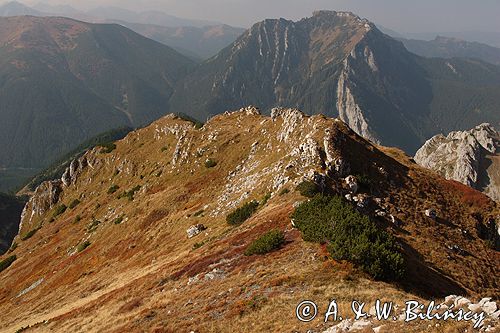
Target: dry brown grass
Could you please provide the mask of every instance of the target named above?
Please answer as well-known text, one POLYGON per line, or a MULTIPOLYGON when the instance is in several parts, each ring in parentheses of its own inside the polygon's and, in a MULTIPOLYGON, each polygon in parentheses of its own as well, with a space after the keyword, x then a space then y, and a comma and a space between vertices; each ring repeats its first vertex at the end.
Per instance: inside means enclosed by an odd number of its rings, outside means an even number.
MULTIPOLYGON (((303 299, 316 299, 323 308, 330 298, 336 298, 344 310, 354 298, 369 302, 381 298, 400 303, 409 298, 421 297, 434 298, 453 291, 471 295, 500 297, 497 273, 500 257, 476 237, 474 213, 481 212, 484 218, 498 211, 493 202, 486 204, 474 194, 468 205, 457 199, 466 194, 463 190, 416 166, 401 151, 383 148, 383 153, 338 123, 318 115, 302 132, 313 133, 319 142, 326 128, 333 128, 343 139, 342 153, 352 164, 353 172, 366 174, 376 181, 376 195, 386 199, 388 210, 403 222, 402 228, 395 228, 385 221, 378 222, 400 240, 410 261, 410 273, 405 282, 399 285, 372 281, 349 264, 328 260, 326 248, 302 242, 299 231, 291 230, 289 216, 296 201, 305 200, 296 192, 274 197, 250 219, 238 227, 229 227, 224 217, 230 209, 224 206, 218 215, 212 216, 216 201, 225 189, 227 175, 248 156, 253 143, 258 139, 260 148, 272 143, 274 152, 258 150, 255 157, 258 161, 252 172, 257 173, 282 158, 286 166, 286 144, 266 133, 275 133, 282 124, 263 117, 235 115, 215 117, 203 130, 188 129, 187 134, 190 152, 181 166, 173 166, 172 157, 178 140, 170 133, 155 139, 156 127, 187 125, 184 121, 164 118, 147 128, 132 133, 117 144, 117 149, 110 154, 100 155, 93 169, 87 169, 78 182, 63 194, 62 201, 81 196, 81 205, 63 214, 53 223, 46 223, 32 239, 20 243, 15 252, 19 259, 0 276, 0 330, 12 331, 24 325, 50 320, 47 324, 39 324, 34 331, 180 332, 194 330, 198 332, 284 332, 318 330, 327 326, 319 320, 303 325, 294 318, 295 306, 303 299), (262 256, 247 257, 242 254, 248 244, 259 235, 274 228, 285 230, 286 244, 278 251, 262 256), (125 190, 136 184, 143 186, 131 202, 106 193, 113 183, 125 190), (186 228, 201 222, 209 229, 193 239, 186 239, 186 228), (38 288, 20 298, 14 296, 41 277, 45 280, 38 288), (474 256, 462 256, 446 250, 449 244, 458 244, 474 256), (88 238, 92 244, 86 251, 69 256, 76 245, 88 238), (422 212, 430 206, 438 210, 441 219, 434 221, 426 218, 422 212), (85 231, 93 215, 102 222, 92 234, 85 231), (222 279, 204 280, 215 267, 225 272, 222 279), (219 161, 215 168, 207 169, 202 164, 207 155, 219 161), (124 162, 126 167, 118 176, 113 173, 117 164, 124 162), (388 173, 393 185, 377 171, 382 165, 388 173), (117 226, 112 220, 122 214, 128 219, 117 226), (193 213, 208 205, 204 216, 194 217, 193 213), (217 140, 209 141, 206 134, 217 130, 217 140), (199 157, 194 152, 198 148, 206 148, 205 156, 199 157), (200 282, 188 284, 189 278, 199 277, 200 282), (473 239, 466 238, 460 230, 467 230, 473 239), (83 218, 79 223, 73 223, 76 214, 83 218), (193 249, 194 243, 204 243, 199 249, 193 249)), ((452 331, 463 327, 452 324, 432 328, 425 323, 403 327, 398 323, 389 323, 385 331, 430 332, 452 331)), ((264 175, 259 178, 255 188, 245 200, 261 199, 269 190, 273 175, 264 175)), ((241 194, 231 194, 226 201, 234 200, 241 194)), ((332 180, 332 187, 341 188, 337 180, 332 180)))

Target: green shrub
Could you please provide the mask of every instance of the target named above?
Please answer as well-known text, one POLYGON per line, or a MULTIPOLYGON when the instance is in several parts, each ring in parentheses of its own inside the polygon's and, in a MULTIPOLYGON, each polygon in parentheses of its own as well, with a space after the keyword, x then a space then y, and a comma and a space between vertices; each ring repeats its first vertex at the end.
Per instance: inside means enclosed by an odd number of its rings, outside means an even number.
POLYGON ((15 251, 17 249, 18 245, 16 242, 13 242, 10 247, 8 251, 9 253, 15 251))
POLYGON ((279 196, 282 196, 290 192, 291 191, 287 188, 283 188, 279 193, 279 196))
POLYGON ((113 142, 109 142, 107 143, 103 143, 98 146, 102 147, 101 152, 101 153, 105 154, 110 153, 116 149, 116 144, 112 143, 113 142))
POLYGON ((60 215, 64 213, 67 209, 67 206, 65 204, 61 204, 56 207, 54 211, 53 216, 55 218, 60 215))
POLYGON ((205 167, 208 168, 212 168, 216 166, 217 164, 217 162, 216 161, 211 159, 207 159, 205 162, 205 167))
POLYGON ((193 214, 194 218, 195 217, 201 216, 204 212, 204 210, 202 209, 198 211, 193 214))
POLYGON ((77 246, 77 252, 81 252, 83 251, 91 245, 90 241, 88 240, 85 241, 77 246))
POLYGON ((12 255, 1 261, 0 262, 0 272, 1 272, 6 269, 17 259, 16 255, 12 255))
POLYGON ((279 248, 283 245, 285 241, 283 232, 280 230, 272 230, 255 240, 249 245, 245 251, 245 255, 249 256, 254 254, 258 254, 260 255, 268 253, 279 248))
POLYGON ((262 199, 260 203, 261 208, 262 207, 265 206, 271 197, 271 193, 267 193, 262 199))
POLYGON ((81 203, 80 200, 76 199, 74 199, 69 205, 68 207, 71 209, 73 209, 81 203))
POLYGON ((198 242, 194 244, 193 245, 193 250, 195 250, 201 247, 206 243, 204 242, 198 242))
POLYGON ((127 197, 129 201, 133 201, 134 200, 134 196, 136 192, 140 190, 141 186, 139 185, 136 186, 128 191, 126 191, 119 195, 118 198, 119 199, 126 197, 127 197))
POLYGON ((24 241, 29 239, 35 235, 36 233, 40 228, 36 228, 32 230, 31 230, 21 237, 22 238, 20 239, 24 241))
POLYGON ((378 228, 368 217, 361 214, 337 196, 330 197, 317 194, 313 199, 298 206, 292 215, 295 224, 302 233, 303 240, 328 244, 327 248, 332 257, 337 260, 346 260, 352 262, 377 280, 397 280, 403 277, 405 270, 405 261, 393 237, 385 231, 378 228))
POLYGON ((243 206, 236 209, 228 215, 227 214, 226 220, 228 224, 233 225, 237 225, 241 224, 253 215, 253 214, 257 209, 259 205, 257 201, 254 200, 243 205, 243 206))
POLYGON ((183 113, 175 113, 176 117, 186 121, 188 121, 192 123, 194 125, 195 129, 199 129, 204 126, 204 123, 199 121, 198 120, 183 113))
POLYGON ((320 192, 318 185, 311 181, 304 181, 297 185, 296 190, 300 192, 301 195, 310 198, 314 197, 314 196, 320 192))
POLYGON ((109 194, 113 194, 120 188, 119 186, 114 184, 115 185, 110 186, 107 192, 109 194))
POLYGON ((364 174, 359 174, 355 175, 358 184, 361 188, 362 189, 366 191, 371 191, 372 186, 373 182, 371 178, 368 175, 364 174))
POLYGON ((122 223, 124 219, 123 216, 119 216, 121 217, 118 217, 112 222, 117 225, 122 223))
POLYGON ((101 221, 94 219, 93 219, 91 223, 87 226, 87 230, 88 232, 92 232, 96 230, 99 224, 101 224, 101 221))
POLYGON ((77 223, 81 221, 81 216, 79 215, 77 215, 74 220, 74 223, 77 223))
POLYGON ((164 152, 169 150, 169 147, 167 146, 165 146, 161 148, 161 152, 164 152))

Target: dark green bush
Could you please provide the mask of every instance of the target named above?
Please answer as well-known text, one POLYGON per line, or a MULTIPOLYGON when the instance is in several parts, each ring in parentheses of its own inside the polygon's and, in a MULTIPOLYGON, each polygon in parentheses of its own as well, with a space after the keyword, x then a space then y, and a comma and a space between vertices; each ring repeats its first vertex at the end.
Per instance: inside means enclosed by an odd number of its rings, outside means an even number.
POLYGON ((385 231, 380 229, 368 217, 361 214, 337 196, 330 197, 317 194, 313 199, 298 206, 292 216, 295 224, 302 233, 303 240, 322 243, 328 243, 328 251, 334 259, 351 261, 374 278, 380 280, 397 280, 403 277, 405 270, 405 262, 393 237, 385 231))
POLYGON ((13 242, 10 247, 8 251, 9 253, 15 251, 17 249, 18 245, 16 242, 13 242))
POLYGON ((74 220, 74 223, 77 223, 81 221, 81 216, 79 215, 77 215, 74 220))
POLYGON ((77 246, 77 252, 81 252, 83 251, 91 245, 90 241, 88 240, 85 241, 77 246))
POLYGON ((68 207, 71 209, 73 209, 81 203, 80 200, 76 199, 74 199, 69 205, 68 207))
POLYGON ((254 254, 258 254, 260 255, 268 253, 279 248, 283 245, 285 241, 283 232, 280 230, 272 230, 255 240, 249 245, 245 251, 245 255, 249 256, 254 254))
POLYGON ((193 245, 193 250, 195 250, 201 247, 206 243, 204 242, 198 242, 194 244, 193 245))
POLYGON ((266 205, 269 200, 271 197, 271 193, 267 193, 262 199, 260 202, 260 205, 261 207, 266 205))
POLYGON ((193 214, 194 218, 195 217, 201 216, 204 212, 204 210, 202 209, 198 211, 193 214))
POLYGON ((205 167, 208 168, 212 168, 216 166, 217 164, 217 162, 216 161, 211 159, 207 159, 205 162, 205 167))
POLYGON ((301 195, 310 198, 314 197, 314 196, 320 192, 318 185, 311 181, 304 181, 297 185, 296 190, 300 192, 301 195))
POLYGON ((112 222, 117 225, 117 224, 121 224, 122 223, 124 218, 122 217, 124 216, 119 216, 121 217, 118 217, 112 222))
POLYGON ((175 113, 176 117, 189 122, 193 123, 194 127, 197 129, 199 129, 204 126, 204 123, 199 121, 198 120, 183 113, 175 113))
POLYGON ((99 224, 101 224, 101 221, 94 219, 93 219, 91 223, 87 226, 87 230, 88 232, 92 232, 96 230, 99 224))
POLYGON ((361 188, 363 190, 367 191, 371 191, 372 186, 373 182, 371 178, 368 175, 364 174, 357 174, 355 176, 357 180, 358 184, 361 188))
POLYGON ((119 186, 114 184, 115 185, 110 186, 107 192, 109 194, 113 194, 120 188, 119 186))
POLYGON ((290 192, 291 191, 287 188, 283 188, 279 193, 280 196, 282 196, 290 192))
POLYGON ((53 216, 55 218, 60 215, 64 213, 67 209, 67 206, 65 204, 61 204, 56 207, 54 211, 53 216))
POLYGON ((243 206, 236 209, 228 215, 227 214, 226 220, 228 224, 233 225, 238 225, 249 219, 257 209, 259 205, 257 201, 254 200, 243 205, 243 206))
POLYGON ((133 201, 134 200, 134 196, 136 192, 140 190, 141 186, 139 185, 136 186, 128 191, 126 191, 119 195, 118 198, 119 199, 126 197, 127 197, 129 201, 133 201))
POLYGON ((16 255, 12 255, 1 261, 0 262, 0 272, 1 272, 6 269, 17 259, 16 255))
POLYGON ((106 143, 103 143, 98 146, 102 147, 101 152, 105 154, 110 153, 116 149, 116 145, 114 143, 110 142, 106 143))
POLYGON ((24 241, 29 239, 36 234, 36 232, 41 228, 36 228, 32 230, 31 230, 21 237, 22 238, 20 239, 24 241))

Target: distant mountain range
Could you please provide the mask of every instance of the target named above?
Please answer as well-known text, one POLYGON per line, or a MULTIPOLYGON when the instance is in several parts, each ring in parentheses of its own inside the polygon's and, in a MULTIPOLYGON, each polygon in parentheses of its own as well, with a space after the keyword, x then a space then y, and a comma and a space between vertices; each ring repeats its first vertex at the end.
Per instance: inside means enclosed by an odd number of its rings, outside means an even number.
POLYGON ((142 35, 169 46, 175 49, 179 52, 192 58, 200 60, 207 59, 213 56, 236 40, 239 36, 245 32, 245 29, 232 27, 227 25, 220 25, 200 27, 169 27, 147 24, 132 23, 121 21, 116 22, 142 35))
POLYGON ((376 142, 401 147, 412 154, 430 137, 438 133, 473 127, 481 122, 500 123, 500 114, 497 107, 500 103, 500 68, 480 61, 456 58, 447 60, 438 58, 432 59, 417 56, 407 51, 403 44, 380 32, 373 23, 347 12, 319 11, 309 18, 296 22, 281 19, 264 21, 256 24, 231 45, 198 67, 179 84, 171 100, 172 108, 200 119, 205 119, 224 110, 237 108, 250 104, 260 105, 264 109, 282 105, 300 108, 308 113, 321 113, 332 116, 338 116, 359 134, 376 142))
POLYGON ((0 6, 0 16, 20 16, 24 15, 43 16, 62 16, 97 23, 101 23, 107 20, 117 20, 135 23, 158 25, 170 27, 188 26, 201 27, 212 25, 221 25, 222 23, 213 21, 203 20, 198 20, 181 18, 158 11, 152 11, 136 12, 117 7, 100 7, 94 8, 88 11, 82 11, 68 5, 52 5, 44 3, 39 3, 32 7, 28 6, 16 1, 12 1, 0 6))
POLYGON ((143 126, 168 112, 168 101, 176 82, 193 63, 187 58, 168 47, 137 34, 121 26, 109 24, 101 25, 89 24, 64 18, 10 17, 0 19, 0 166, 9 168, 16 167, 44 167, 60 155, 74 148, 87 139, 107 130, 122 126, 143 126))
POLYGON ((433 40, 429 41, 410 39, 398 38, 405 46, 409 51, 422 56, 427 57, 456 58, 455 57, 479 59, 493 64, 500 65, 500 48, 493 47, 486 44, 475 42, 470 42, 459 39, 439 36, 433 40))
POLYGON ((139 13, 115 7, 100 7, 84 12, 67 5, 51 5, 40 3, 32 7, 13 1, 0 6, 0 16, 18 16, 29 15, 42 17, 49 16, 62 16, 91 23, 118 23, 142 35, 169 46, 192 59, 199 61, 209 58, 231 43, 245 31, 245 29, 228 26, 218 22, 187 19, 177 17, 156 11, 149 11, 139 13))

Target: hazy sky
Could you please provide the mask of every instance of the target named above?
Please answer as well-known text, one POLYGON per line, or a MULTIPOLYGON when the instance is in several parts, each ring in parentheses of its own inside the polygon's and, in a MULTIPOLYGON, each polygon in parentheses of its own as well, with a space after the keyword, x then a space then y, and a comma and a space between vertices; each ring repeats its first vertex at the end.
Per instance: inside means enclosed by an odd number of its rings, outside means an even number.
POLYGON ((350 10, 363 17, 389 28, 405 32, 452 31, 495 31, 500 32, 500 0, 138 0, 19 0, 28 4, 43 1, 52 4, 68 4, 80 9, 87 9, 99 6, 117 6, 134 10, 160 10, 172 15, 188 18, 203 19, 219 21, 236 26, 246 27, 265 18, 273 18, 282 17, 295 20, 308 16, 317 9, 350 10))

